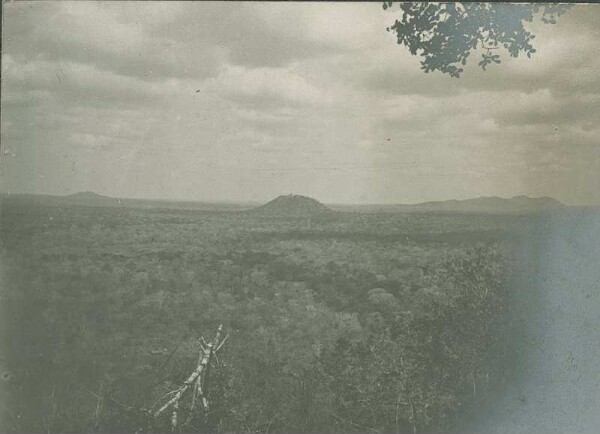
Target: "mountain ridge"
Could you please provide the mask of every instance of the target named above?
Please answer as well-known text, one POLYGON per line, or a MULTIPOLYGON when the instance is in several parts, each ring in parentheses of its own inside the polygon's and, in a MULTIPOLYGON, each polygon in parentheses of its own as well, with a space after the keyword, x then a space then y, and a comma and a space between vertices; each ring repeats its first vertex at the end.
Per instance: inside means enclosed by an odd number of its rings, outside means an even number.
MULTIPOLYGON (((459 200, 455 199, 436 201, 430 201, 412 204, 324 204, 310 197, 294 194, 282 195, 261 205, 257 203, 225 202, 218 203, 195 201, 173 202, 162 200, 120 198, 102 195, 91 191, 84 191, 61 196, 49 195, 23 194, 0 194, 2 198, 26 199, 41 204, 100 206, 151 207, 160 207, 190 209, 213 209, 241 211, 251 211, 255 213, 282 215, 311 215, 334 211, 357 212, 429 212, 510 213, 523 213, 567 209, 571 207, 549 196, 531 197, 524 195, 518 195, 508 198, 503 198, 496 196, 484 196, 459 200)), ((586 207, 580 206, 575 208, 591 208, 596 209, 600 207, 591 205, 586 207)))
POLYGON ((475 198, 460 200, 436 201, 424 202, 413 206, 432 206, 467 209, 468 208, 479 208, 503 210, 514 209, 555 209, 567 207, 557 200, 546 196, 534 198, 524 195, 518 195, 507 199, 495 196, 482 196, 475 198))
MULTIPOLYGON (((517 195, 509 198, 503 198, 496 196, 481 196, 476 198, 462 199, 463 200, 454 199, 439 201, 430 201, 413 204, 365 205, 356 205, 355 208, 365 210, 389 212, 462 212, 475 213, 479 212, 484 213, 522 213, 548 211, 566 209, 569 207, 558 200, 547 196, 537 197, 533 198, 525 195, 517 195)), ((333 208, 342 210, 342 205, 333 208)))

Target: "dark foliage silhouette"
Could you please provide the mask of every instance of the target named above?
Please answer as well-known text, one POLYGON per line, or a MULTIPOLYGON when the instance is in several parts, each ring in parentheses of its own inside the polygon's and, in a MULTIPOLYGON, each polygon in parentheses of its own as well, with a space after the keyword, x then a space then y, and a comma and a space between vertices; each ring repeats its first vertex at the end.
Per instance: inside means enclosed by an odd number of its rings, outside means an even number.
MULTIPOLYGON (((501 62, 501 57, 498 50, 503 48, 513 57, 518 57, 521 52, 529 57, 537 51, 531 43, 536 36, 526 29, 525 24, 538 18, 544 23, 555 24, 558 18, 566 12, 571 5, 559 4, 514 4, 492 3, 450 3, 400 2, 399 7, 402 13, 401 19, 396 19, 395 23, 387 29, 397 35, 397 43, 406 46, 412 55, 420 55, 422 68, 427 73, 436 70, 458 78, 463 71, 472 52, 478 51, 481 55, 478 65, 483 69, 492 64, 501 62)), ((388 1, 383 3, 383 9, 391 9, 394 2, 388 1)))

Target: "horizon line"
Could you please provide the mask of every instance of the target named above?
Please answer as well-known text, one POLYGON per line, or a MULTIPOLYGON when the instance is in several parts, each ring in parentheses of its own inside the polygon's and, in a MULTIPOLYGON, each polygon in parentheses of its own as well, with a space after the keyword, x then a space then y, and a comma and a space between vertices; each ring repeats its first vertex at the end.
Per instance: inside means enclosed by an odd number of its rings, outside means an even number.
MULTIPOLYGON (((202 204, 265 204, 277 197, 291 195, 295 195, 308 197, 313 198, 315 197, 292 193, 278 195, 271 199, 259 200, 213 200, 191 199, 153 198, 111 196, 89 190, 84 190, 73 193, 65 194, 32 193, 18 192, 20 193, 8 192, 0 192, 0 195, 7 196, 47 196, 61 198, 66 198, 83 193, 90 193, 101 197, 118 200, 141 201, 171 203, 187 203, 191 204, 195 203, 202 204)), ((450 198, 452 199, 428 200, 410 203, 404 202, 328 202, 317 200, 325 205, 342 206, 393 206, 404 205, 408 206, 455 201, 464 201, 478 199, 488 198, 504 200, 508 200, 520 197, 526 197, 529 199, 550 199, 568 207, 600 207, 600 204, 583 204, 577 205, 567 204, 551 196, 546 195, 540 196, 531 196, 524 194, 517 194, 510 197, 503 197, 495 195, 487 196, 479 196, 462 199, 450 198)))

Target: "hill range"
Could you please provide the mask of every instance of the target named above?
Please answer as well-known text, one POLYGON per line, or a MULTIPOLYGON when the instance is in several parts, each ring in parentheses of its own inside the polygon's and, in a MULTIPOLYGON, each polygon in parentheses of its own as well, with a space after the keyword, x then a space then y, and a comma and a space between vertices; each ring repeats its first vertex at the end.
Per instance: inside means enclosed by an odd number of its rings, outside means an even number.
POLYGON ((21 194, 1 194, 2 200, 21 201, 41 205, 67 206, 71 205, 86 206, 101 206, 147 208, 161 208, 195 210, 232 211, 250 211, 253 215, 292 216, 311 216, 335 211, 371 213, 375 212, 398 213, 487 213, 495 214, 514 213, 526 213, 563 210, 571 208, 550 197, 533 198, 522 195, 507 199, 498 197, 484 197, 462 200, 433 201, 414 204, 370 204, 366 205, 324 204, 310 197, 294 194, 282 195, 262 205, 251 202, 241 203, 178 201, 117 198, 102 195, 87 191, 64 196, 21 194))
POLYGON ((497 197, 484 197, 462 200, 430 201, 416 204, 364 205, 357 205, 353 206, 343 205, 328 205, 332 210, 352 210, 358 212, 408 212, 431 213, 441 212, 458 213, 489 213, 493 214, 514 213, 527 213, 547 211, 555 211, 569 208, 568 206, 550 197, 531 198, 524 195, 519 195, 508 199, 497 197))

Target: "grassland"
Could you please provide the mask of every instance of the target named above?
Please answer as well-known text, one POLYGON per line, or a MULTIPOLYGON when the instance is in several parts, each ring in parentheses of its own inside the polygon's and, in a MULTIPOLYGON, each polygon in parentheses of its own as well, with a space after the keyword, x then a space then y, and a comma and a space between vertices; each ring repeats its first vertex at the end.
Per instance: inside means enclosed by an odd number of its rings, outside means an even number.
POLYGON ((133 431, 145 423, 142 410, 189 374, 197 357, 196 337, 211 333, 221 322, 229 336, 213 378, 209 419, 189 422, 188 430, 233 431, 419 431, 451 429, 465 408, 475 401, 474 390, 485 390, 495 372, 489 356, 495 341, 493 325, 501 311, 508 272, 505 264, 515 231, 525 218, 514 215, 364 213, 336 212, 310 218, 272 217, 236 210, 195 210, 41 205, 4 198, 1 209, 2 325, 3 361, 2 432, 133 431))

